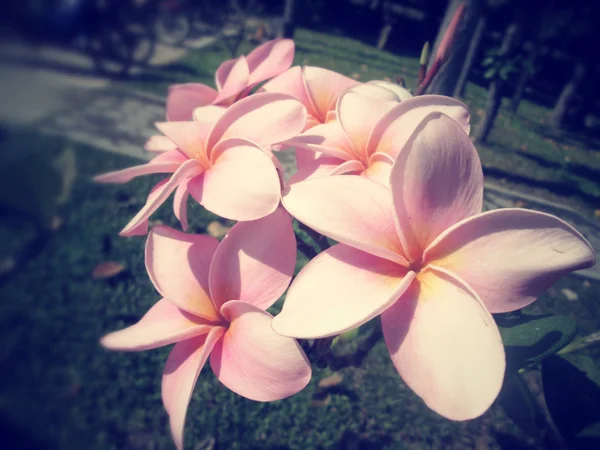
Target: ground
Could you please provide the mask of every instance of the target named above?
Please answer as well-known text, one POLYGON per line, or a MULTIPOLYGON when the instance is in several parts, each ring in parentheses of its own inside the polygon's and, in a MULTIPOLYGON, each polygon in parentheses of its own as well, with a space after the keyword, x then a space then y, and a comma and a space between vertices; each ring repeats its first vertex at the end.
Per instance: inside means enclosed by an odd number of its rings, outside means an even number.
MULTIPOLYGON (((143 237, 121 238, 116 234, 143 203, 156 178, 146 177, 122 186, 101 186, 89 180, 93 174, 136 164, 138 160, 77 142, 69 138, 41 134, 36 123, 6 126, 1 145, 14 155, 25 154, 34 159, 50 160, 67 146, 75 152, 78 171, 70 200, 56 212, 63 222, 41 252, 0 284, 0 430, 14 442, 12 449, 172 449, 166 416, 160 398, 160 375, 168 349, 137 353, 108 352, 100 348, 97 341, 104 333, 134 323, 158 298, 143 268, 143 237), (99 262, 116 261, 126 266, 122 273, 110 279, 95 279, 90 275, 99 262)), ((186 449, 292 449, 541 448, 541 443, 522 434, 497 405, 475 422, 451 423, 427 409, 415 395, 404 385, 390 363, 385 346, 380 341, 360 368, 344 369, 342 384, 330 394, 330 401, 314 401, 318 381, 331 372, 316 369, 310 387, 295 397, 266 405, 242 399, 220 385, 208 367, 202 372, 188 413, 186 449)), ((502 111, 488 146, 477 146, 489 180, 527 195, 526 200, 491 189, 487 193, 490 207, 512 205, 541 208, 557 208, 530 195, 564 203, 585 215, 569 212, 571 220, 585 222, 589 235, 599 235, 593 211, 600 196, 598 142, 591 138, 550 130, 545 124, 545 109, 525 101, 517 116, 502 111)), ((332 68, 361 80, 403 76, 412 88, 418 61, 376 51, 371 47, 344 37, 298 30, 296 63, 332 68)), ((128 91, 130 97, 147 98, 133 89, 164 97, 168 84, 189 80, 210 83, 216 67, 228 54, 218 45, 190 53, 177 63, 178 71, 166 66, 137 76, 133 81, 92 93, 91 100, 128 91)), ((577 318, 582 336, 600 329, 599 282, 570 275, 557 283, 536 303, 535 310, 567 314, 577 318), (566 290, 578 297, 568 301, 566 290)), ((8 238, 1 245, 0 252, 7 252, 28 236, 28 228, 7 228, 15 219, 1 228, 8 238)), ((469 84, 466 102, 471 106, 475 124, 484 98, 484 88, 469 84)), ((190 203, 193 231, 203 232, 215 217, 190 203)), ((168 203, 153 218, 169 225, 177 226, 168 203)), ((126 119, 122 117, 106 121, 106 129, 89 132, 87 139, 126 119)), ((134 129, 126 129, 127 140, 136 139, 134 129)), ((125 115, 134 115, 144 109, 142 102, 138 109, 128 110, 125 115)), ((136 138, 141 147, 147 129, 136 138)), ((153 102, 148 107, 160 112, 161 106, 153 102)), ((79 110, 63 109, 76 117, 79 110)))

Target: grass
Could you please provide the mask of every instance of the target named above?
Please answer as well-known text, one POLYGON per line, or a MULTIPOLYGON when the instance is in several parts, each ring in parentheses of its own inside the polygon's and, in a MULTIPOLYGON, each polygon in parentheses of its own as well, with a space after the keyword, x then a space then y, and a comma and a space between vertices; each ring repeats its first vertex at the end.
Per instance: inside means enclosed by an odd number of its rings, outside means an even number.
MULTIPOLYGON (((119 238, 116 233, 139 209, 156 178, 144 177, 122 186, 103 186, 92 183, 88 177, 99 172, 133 165, 136 161, 56 138, 43 137, 30 129, 10 129, 2 145, 6 148, 29 150, 32 157, 53 159, 67 144, 75 150, 78 172, 70 200, 58 213, 64 223, 41 253, 0 287, 0 429, 13 449, 172 449, 167 420, 160 398, 160 374, 169 349, 132 353, 109 352, 100 348, 98 340, 104 333, 134 323, 158 298, 144 270, 143 254, 144 238, 119 238), (117 261, 125 265, 127 271, 109 280, 92 279, 91 272, 99 262, 117 261)), ((188 413, 186 449, 325 449, 514 448, 520 442, 540 449, 542 444, 522 434, 496 406, 475 422, 452 423, 431 412, 401 381, 391 364, 385 346, 381 341, 368 356, 362 367, 345 369, 342 385, 330 393, 330 402, 313 403, 318 381, 331 372, 315 369, 313 380, 307 390, 285 401, 262 404, 240 398, 221 386, 208 367, 202 372, 188 413)), ((298 34, 296 63, 329 67, 366 81, 402 73, 411 85, 417 61, 388 54, 348 39, 300 30, 298 34)), ((502 148, 480 147, 484 165, 504 170, 518 171, 527 159, 512 144, 522 142, 546 163, 560 164, 560 153, 520 116, 510 115, 503 111, 491 141, 502 148)), ((565 276, 534 305, 537 311, 569 314, 578 319, 582 336, 600 329, 599 284, 565 276), (567 302, 563 289, 573 290, 580 299, 567 302)), ((158 82, 138 79, 135 86, 163 93, 171 81, 183 81, 179 74, 197 70, 206 75, 186 78, 206 82, 226 53, 217 47, 192 54, 179 64, 179 72, 163 71, 174 80, 158 82)), ((202 233, 215 217, 197 206, 190 212, 193 231, 202 233)), ((525 102, 520 114, 543 127, 544 110, 525 102)), ((537 164, 540 172, 524 174, 550 182, 555 181, 557 168, 537 164)), ((568 154, 581 156, 587 151, 576 136, 561 134, 567 145, 577 147, 568 154)), ((168 225, 177 226, 168 204, 152 218, 168 225)), ((484 92, 474 85, 466 92, 469 104, 480 105, 484 92)), ((593 184, 586 188, 584 176, 576 188, 596 196, 593 184)), ((22 235, 5 234, 5 241, 18 242, 22 235)))

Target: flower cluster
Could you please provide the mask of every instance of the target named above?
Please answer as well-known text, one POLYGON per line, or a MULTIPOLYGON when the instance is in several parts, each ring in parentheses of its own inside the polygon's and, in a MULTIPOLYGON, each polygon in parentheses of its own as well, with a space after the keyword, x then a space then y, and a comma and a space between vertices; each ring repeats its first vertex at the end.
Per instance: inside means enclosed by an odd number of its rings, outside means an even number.
POLYGON ((467 107, 455 99, 433 95, 413 96, 406 89, 386 81, 360 83, 335 72, 315 67, 291 67, 295 44, 283 38, 263 44, 247 56, 224 62, 216 72, 217 91, 200 83, 172 86, 167 101, 167 121, 156 125, 161 134, 151 138, 144 148, 158 154, 149 163, 96 177, 101 182, 122 183, 140 175, 164 173, 168 176, 151 190, 145 205, 120 233, 127 236, 147 234, 149 216, 174 192, 174 211, 184 231, 188 227, 187 206, 189 196, 214 214, 238 221, 222 241, 161 226, 150 230, 146 246, 146 266, 150 279, 162 297, 135 326, 106 335, 101 343, 111 349, 142 350, 176 343, 163 369, 162 394, 176 446, 182 448, 186 409, 199 374, 207 359, 220 382, 239 395, 258 401, 280 400, 305 388, 311 377, 310 364, 296 340, 336 336, 381 315, 383 333, 393 363, 403 380, 432 410, 454 421, 478 417, 490 407, 502 385, 505 368, 504 348, 492 313, 512 311, 530 304, 560 276, 595 264, 595 252, 583 236, 558 217, 523 209, 505 209, 482 213, 483 175, 479 157, 468 135, 470 117, 467 107), (313 258, 293 280, 297 247, 292 218, 337 243, 313 258), (298 171, 286 178, 275 154, 295 150, 298 171), (266 310, 287 290, 283 311, 273 318, 266 310), (271 79, 252 93, 259 83, 271 79))

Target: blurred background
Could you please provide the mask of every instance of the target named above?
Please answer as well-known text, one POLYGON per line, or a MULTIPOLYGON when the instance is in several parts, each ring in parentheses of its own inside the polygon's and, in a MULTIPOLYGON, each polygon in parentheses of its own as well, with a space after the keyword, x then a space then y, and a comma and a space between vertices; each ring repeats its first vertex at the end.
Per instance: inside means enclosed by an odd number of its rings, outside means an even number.
MULTIPOLYGON (((214 72, 222 61, 245 54, 261 43, 276 37, 291 37, 296 43, 295 63, 332 69, 362 82, 382 78, 416 88, 420 52, 427 40, 434 51, 459 4, 467 5, 451 56, 427 92, 453 96, 467 103, 472 113, 472 137, 479 151, 486 178, 485 209, 516 206, 554 213, 576 227, 600 251, 600 115, 598 74, 600 1, 583 0, 5 0, 0 20, 0 433, 3 449, 173 449, 160 394, 160 377, 168 349, 129 354, 106 352, 97 343, 102 334, 134 323, 158 298, 143 268, 144 237, 120 238, 117 233, 144 204, 156 177, 143 177, 124 185, 97 185, 89 178, 95 174, 139 164, 150 158, 142 144, 155 133, 154 122, 165 120, 165 101, 168 85, 195 81, 214 86, 214 72)), ((499 400, 484 417, 465 423, 450 423, 425 407, 397 376, 383 343, 379 341, 360 366, 335 373, 328 369, 316 369, 312 385, 294 398, 262 405, 239 397, 219 385, 209 368, 202 372, 187 416, 186 449, 291 449, 548 448, 547 438, 516 425, 507 399, 499 400)), ((592 268, 561 279, 528 312, 559 313, 577 321, 577 336, 588 336, 600 330, 600 269, 592 268)), ((192 231, 222 237, 230 224, 189 203, 192 231)), ((542 393, 539 368, 531 367, 523 376, 534 393, 542 393)), ((168 203, 150 221, 178 227, 168 203)), ((586 393, 600 405, 598 386, 586 393)), ((588 355, 600 362, 600 354, 592 347, 588 355)))

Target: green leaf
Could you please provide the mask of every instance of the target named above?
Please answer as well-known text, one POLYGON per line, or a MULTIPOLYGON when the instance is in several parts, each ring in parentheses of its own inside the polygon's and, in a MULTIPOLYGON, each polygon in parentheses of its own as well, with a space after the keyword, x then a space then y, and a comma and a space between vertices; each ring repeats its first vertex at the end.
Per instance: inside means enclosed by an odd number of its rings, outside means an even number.
POLYGON ((546 359, 542 364, 542 379, 546 401, 550 413, 555 424, 572 449, 600 449, 600 369, 593 359, 585 355, 577 354, 561 355, 556 355, 546 359))
POLYGON ((504 380, 503 386, 498 398, 499 403, 506 413, 513 421, 518 426, 528 435, 534 437, 539 437, 543 426, 543 419, 532 394, 525 382, 517 372, 512 372, 507 374, 504 380))
POLYGON ((497 72, 496 67, 490 67, 485 71, 483 76, 487 79, 491 79, 495 77, 496 73, 497 72))
POLYGON ((545 358, 554 354, 566 346, 572 340, 576 333, 576 322, 568 316, 556 315, 543 315, 521 314, 512 316, 504 315, 495 317, 499 327, 505 347, 507 360, 507 371, 515 371, 528 365, 537 363, 545 358))

